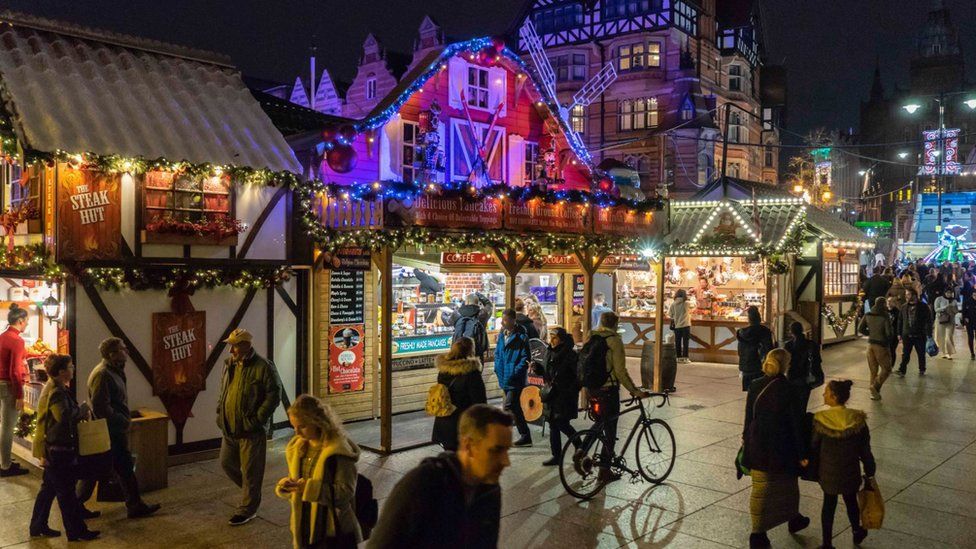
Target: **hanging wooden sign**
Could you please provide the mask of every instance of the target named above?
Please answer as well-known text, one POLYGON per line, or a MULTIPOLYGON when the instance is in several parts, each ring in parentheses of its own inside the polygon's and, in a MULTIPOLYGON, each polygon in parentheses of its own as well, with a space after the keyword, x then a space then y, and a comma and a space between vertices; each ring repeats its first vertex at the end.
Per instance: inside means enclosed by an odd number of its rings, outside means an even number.
POLYGON ((540 200, 532 200, 525 203, 507 205, 505 219, 505 229, 520 231, 524 230, 545 232, 582 233, 586 229, 587 211, 583 206, 566 202, 553 204, 547 203, 540 200))
POLYGON ((195 398, 198 392, 205 391, 207 350, 206 341, 206 313, 202 310, 182 314, 172 313, 152 313, 152 350, 153 391, 155 395, 165 395, 173 397, 195 398))
POLYGON ((69 168, 65 163, 57 166, 58 200, 57 214, 58 218, 57 229, 58 260, 116 259, 121 257, 122 242, 121 227, 121 202, 120 198, 121 175, 69 168))
POLYGON ((432 196, 420 195, 415 198, 402 200, 386 200, 384 222, 389 226, 417 226, 451 228, 463 227, 469 229, 501 229, 501 206, 498 200, 492 199, 471 202, 458 198, 440 198, 432 196))
POLYGON ((595 219, 595 232, 599 234, 609 234, 621 236, 650 237, 655 234, 654 217, 652 212, 639 212, 623 206, 611 206, 613 207, 597 208, 595 219))

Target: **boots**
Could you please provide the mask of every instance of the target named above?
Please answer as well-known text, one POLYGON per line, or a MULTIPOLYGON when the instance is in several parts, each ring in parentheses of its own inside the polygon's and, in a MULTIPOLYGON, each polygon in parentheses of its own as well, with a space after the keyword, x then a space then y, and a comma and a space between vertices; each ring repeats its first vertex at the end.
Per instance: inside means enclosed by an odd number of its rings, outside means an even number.
POLYGON ((762 532, 763 533, 751 533, 749 540, 749 545, 750 549, 766 549, 771 548, 771 543, 766 533, 762 532))
POLYGON ((788 529, 791 534, 798 532, 808 527, 810 523, 810 519, 802 515, 798 515, 788 521, 788 529))

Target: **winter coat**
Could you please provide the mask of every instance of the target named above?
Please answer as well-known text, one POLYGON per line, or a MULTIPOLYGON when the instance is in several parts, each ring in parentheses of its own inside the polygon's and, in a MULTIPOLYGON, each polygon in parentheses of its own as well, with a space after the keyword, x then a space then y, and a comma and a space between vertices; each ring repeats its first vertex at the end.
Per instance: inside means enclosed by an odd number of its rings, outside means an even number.
POLYGON ((691 326, 691 311, 687 299, 683 298, 679 298, 674 300, 669 309, 668 316, 673 323, 674 328, 682 328, 691 326))
POLYGON ((893 297, 899 308, 906 303, 906 298, 905 294, 906 288, 900 279, 896 278, 892 282, 891 286, 886 293, 886 297, 893 297))
POLYGON ((635 393, 639 391, 631 378, 626 365, 626 356, 622 339, 615 329, 607 328, 601 326, 591 332, 591 336, 598 336, 606 338, 606 343, 609 348, 607 354, 607 368, 610 373, 607 383, 603 386, 608 387, 618 383, 623 386, 631 393, 635 393))
POLYGON ((523 313, 516 313, 516 323, 525 329, 529 339, 538 339, 540 335, 536 325, 530 317, 523 313))
POLYGON ((474 340, 475 346, 475 354, 480 357, 488 350, 489 344, 485 324, 480 319, 482 308, 477 305, 463 305, 457 310, 457 315, 452 324, 454 327, 454 333, 452 337, 452 343, 463 337, 470 337, 474 340))
POLYGON ((41 391, 37 406, 37 421, 32 443, 32 454, 37 459, 47 458, 47 448, 52 447, 78 449, 78 433, 77 424, 81 418, 78 404, 68 388, 57 384, 53 379, 49 379, 41 391))
POLYGON ((738 330, 736 336, 738 342, 739 370, 745 374, 757 374, 761 372, 762 363, 766 355, 773 347, 772 333, 769 328, 761 324, 754 324, 738 330))
POLYGON ((503 328, 498 335, 494 357, 494 369, 500 387, 506 391, 524 387, 526 382, 526 376, 530 354, 528 335, 524 327, 517 325, 506 343, 506 332, 503 328))
POLYGON ((790 353, 791 363, 786 375, 791 385, 805 389, 809 388, 807 381, 807 376, 810 371, 819 379, 823 379, 822 361, 819 346, 816 342, 804 337, 787 341, 783 348, 790 353))
POLYGON ((964 321, 970 324, 976 324, 976 299, 973 299, 972 295, 974 291, 976 291, 972 285, 967 283, 964 287, 963 292, 963 297, 962 314, 964 321))
POLYGON ((858 491, 861 485, 861 463, 863 463, 865 476, 875 476, 876 464, 870 446, 870 435, 865 412, 840 406, 836 406, 814 414, 811 448, 812 466, 817 472, 823 493, 831 495, 849 494, 858 491))
MULTIPOLYGON (((297 548, 321 542, 324 538, 336 536, 337 528, 340 535, 353 536, 357 543, 362 541, 362 535, 355 512, 355 494, 358 475, 356 465, 360 455, 360 447, 341 433, 331 441, 322 440, 322 446, 313 466, 311 478, 306 478, 303 490, 288 493, 282 490, 282 482, 288 479, 281 479, 275 489, 276 496, 290 500, 291 506, 290 528, 293 536, 293 547, 297 548), (309 524, 302 525, 304 504, 309 504, 308 515, 309 524), (309 539, 300 540, 303 530, 307 531, 309 539)), ((309 447, 308 441, 297 435, 286 445, 285 456, 288 468, 288 478, 294 480, 303 478, 303 462, 309 447)))
POLYGON ((870 343, 888 347, 895 337, 894 329, 886 306, 884 310, 878 310, 872 309, 870 313, 864 315, 859 323, 858 332, 862 333, 866 329, 870 343))
POLYGON ((26 347, 20 331, 11 326, 0 335, 0 381, 6 381, 15 399, 20 400, 24 398, 24 386, 28 379, 28 372, 26 366, 26 347))
POLYGON ((546 363, 542 368, 542 375, 548 388, 548 395, 544 403, 543 415, 551 420, 569 420, 578 418, 579 387, 577 375, 578 355, 571 344, 565 343, 551 349, 548 353, 546 363))
POLYGON ((786 378, 782 375, 773 377, 765 376, 752 382, 748 391, 743 434, 744 446, 743 465, 748 468, 770 473, 797 473, 803 445, 800 420, 794 412, 792 400, 794 391, 786 378))
POLYGON ((876 298, 886 296, 892 284, 887 278, 880 274, 875 274, 864 285, 865 300, 873 306, 876 298))
POLYGON ((476 357, 448 360, 445 355, 438 355, 435 360, 435 365, 438 371, 437 382, 446 386, 450 395, 451 401, 457 410, 449 416, 435 417, 431 442, 442 444, 447 449, 456 451, 458 444, 458 423, 461 415, 466 409, 475 404, 487 402, 486 389, 481 372, 481 360, 476 357))
POLYGON ((125 436, 128 432, 131 417, 127 397, 127 383, 123 365, 110 365, 106 360, 102 360, 93 370, 89 376, 88 383, 89 398, 94 418, 106 419, 109 434, 114 437, 125 436))
POLYGON ((954 324, 955 320, 955 315, 958 311, 957 302, 953 299, 948 299, 943 296, 939 296, 935 301, 934 305, 936 321, 942 324, 954 324), (947 317, 946 321, 943 321, 940 314, 944 312, 947 317))
POLYGON ((384 503, 378 523, 366 545, 367 549, 397 549, 401 548, 422 549, 494 549, 498 544, 501 506, 501 488, 497 485, 478 485, 467 499, 460 464, 454 453, 446 452, 434 457, 426 458, 398 482, 384 503))
POLYGON ((939 278, 935 278, 926 284, 923 291, 927 303, 933 306, 936 299, 944 294, 947 287, 948 287, 945 281, 939 278))
POLYGON ((919 337, 924 338, 932 335, 933 329, 933 321, 931 312, 928 306, 920 302, 915 304, 906 303, 900 310, 897 332, 901 337, 919 337), (909 316, 914 309, 914 319, 910 321, 909 316))
POLYGON ((221 381, 217 412, 217 423, 224 435, 230 438, 239 438, 258 435, 266 435, 269 423, 275 410, 280 403, 281 389, 280 380, 273 364, 259 355, 252 349, 251 354, 240 363, 230 358, 226 359, 221 381))

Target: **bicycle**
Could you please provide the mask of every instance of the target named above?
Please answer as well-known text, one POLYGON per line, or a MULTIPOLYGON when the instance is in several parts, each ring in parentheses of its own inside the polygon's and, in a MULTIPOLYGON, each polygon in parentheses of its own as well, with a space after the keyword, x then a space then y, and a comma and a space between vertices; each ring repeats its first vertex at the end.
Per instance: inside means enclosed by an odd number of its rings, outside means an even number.
MULTIPOLYGON (((627 472, 631 477, 631 482, 639 482, 641 478, 658 485, 667 478, 673 468, 676 456, 676 443, 670 426, 662 419, 650 418, 641 399, 634 397, 622 404, 630 407, 621 411, 616 418, 636 410, 640 410, 640 418, 635 423, 620 452, 610 449, 603 431, 604 424, 609 418, 599 416, 591 403, 587 410, 594 423, 589 429, 579 431, 567 441, 563 449, 559 467, 561 482, 568 493, 581 500, 591 499, 607 484, 627 472), (636 469, 630 469, 624 456, 636 435, 635 447, 636 469)), ((655 407, 659 408, 669 403, 669 394, 665 393, 650 393, 650 397, 660 397, 662 402, 655 407)))

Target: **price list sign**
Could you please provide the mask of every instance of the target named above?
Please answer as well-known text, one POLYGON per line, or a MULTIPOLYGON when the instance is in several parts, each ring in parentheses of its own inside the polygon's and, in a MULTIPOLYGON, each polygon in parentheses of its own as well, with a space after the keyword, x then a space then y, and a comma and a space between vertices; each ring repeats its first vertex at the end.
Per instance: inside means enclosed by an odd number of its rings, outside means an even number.
POLYGON ((331 325, 347 325, 364 324, 365 294, 364 273, 358 271, 332 270, 330 274, 330 310, 329 317, 331 325))

